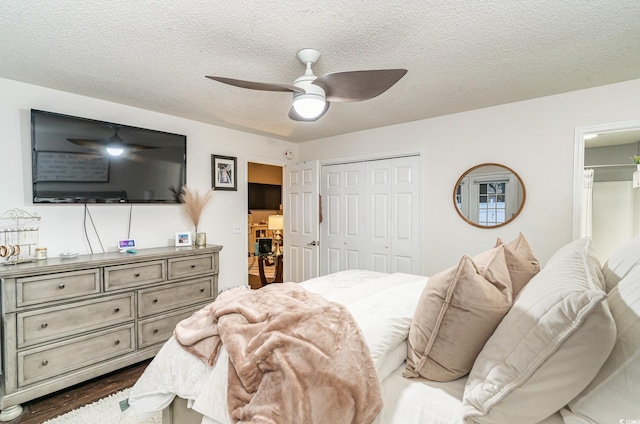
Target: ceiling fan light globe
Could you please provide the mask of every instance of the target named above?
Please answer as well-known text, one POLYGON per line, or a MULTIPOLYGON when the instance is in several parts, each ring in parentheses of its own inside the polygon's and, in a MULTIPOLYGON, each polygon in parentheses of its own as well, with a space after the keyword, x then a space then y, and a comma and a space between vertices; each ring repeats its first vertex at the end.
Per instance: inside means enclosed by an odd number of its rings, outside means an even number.
POLYGON ((107 153, 112 156, 119 156, 124 152, 124 148, 120 146, 107 146, 106 149, 107 153))
POLYGON ((325 101, 323 97, 315 94, 301 94, 295 98, 293 102, 293 106, 296 112, 302 117, 306 119, 311 119, 316 117, 320 115, 323 111, 325 107, 325 101))

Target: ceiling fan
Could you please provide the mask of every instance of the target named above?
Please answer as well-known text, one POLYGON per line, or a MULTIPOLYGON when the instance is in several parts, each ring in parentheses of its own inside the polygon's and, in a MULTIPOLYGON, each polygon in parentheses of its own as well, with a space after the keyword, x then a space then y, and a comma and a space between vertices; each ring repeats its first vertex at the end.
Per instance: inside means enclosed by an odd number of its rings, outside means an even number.
POLYGON ((294 81, 292 85, 272 83, 255 82, 215 76, 205 76, 219 82, 242 88, 265 91, 293 92, 293 104, 288 115, 291 120, 312 122, 317 120, 326 113, 331 102, 351 102, 367 100, 375 97, 383 93, 391 87, 407 73, 407 69, 394 69, 368 70, 328 73, 321 76, 314 75, 312 67, 320 57, 320 52, 315 49, 308 48, 297 51, 297 57, 306 67, 305 73, 294 81))
POLYGON ((147 146, 125 142, 118 133, 119 129, 118 127, 112 126, 114 133, 112 136, 107 139, 91 139, 71 138, 67 138, 67 141, 80 146, 92 148, 98 150, 105 150, 110 156, 119 156, 126 152, 130 152, 139 150, 152 149, 156 147, 147 146))

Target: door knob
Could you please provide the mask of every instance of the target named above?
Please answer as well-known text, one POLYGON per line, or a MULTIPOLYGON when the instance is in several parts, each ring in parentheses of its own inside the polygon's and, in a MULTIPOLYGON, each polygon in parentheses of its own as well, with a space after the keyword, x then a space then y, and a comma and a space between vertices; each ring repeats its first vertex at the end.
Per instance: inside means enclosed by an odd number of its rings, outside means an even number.
POLYGON ((309 243, 306 244, 309 246, 317 246, 318 244, 315 240, 309 243))

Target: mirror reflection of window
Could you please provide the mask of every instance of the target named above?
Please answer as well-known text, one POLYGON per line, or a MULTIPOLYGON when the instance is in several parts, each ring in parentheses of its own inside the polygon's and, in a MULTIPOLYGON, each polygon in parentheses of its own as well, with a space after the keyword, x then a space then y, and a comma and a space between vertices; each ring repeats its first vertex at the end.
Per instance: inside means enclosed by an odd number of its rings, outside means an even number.
POLYGON ((459 210, 462 210, 463 207, 462 202, 462 189, 463 185, 462 184, 458 184, 456 189, 455 202, 459 210))
POLYGON ((472 168, 463 174, 458 181, 454 190, 454 202, 457 211, 468 223, 482 228, 497 227, 504 225, 514 219, 521 210, 524 203, 525 193, 524 186, 518 175, 510 169, 502 165, 496 164, 483 164, 472 168))
POLYGON ((478 217, 477 222, 482 225, 492 226, 504 223, 506 221, 507 211, 505 199, 505 190, 507 183, 503 182, 484 182, 478 184, 478 217))

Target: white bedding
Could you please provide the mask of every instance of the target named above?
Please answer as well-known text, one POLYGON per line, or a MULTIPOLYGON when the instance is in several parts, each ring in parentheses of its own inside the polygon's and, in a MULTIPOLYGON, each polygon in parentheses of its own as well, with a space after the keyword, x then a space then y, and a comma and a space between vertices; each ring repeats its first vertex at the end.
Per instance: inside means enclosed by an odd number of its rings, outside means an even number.
MULTIPOLYGON (((429 382, 425 380, 407 379, 401 376, 406 356, 406 339, 417 302, 427 281, 427 277, 399 273, 389 274, 367 271, 346 271, 300 283, 308 290, 319 293, 330 300, 346 305, 358 323, 369 346, 382 386, 384 408, 374 424, 400 424, 417 423, 440 424, 462 424, 462 396, 466 378, 446 383, 429 382)), ((176 395, 189 400, 189 406, 203 415, 203 424, 229 424, 226 398, 228 357, 223 347, 215 367, 210 367, 183 349, 172 337, 163 347, 132 389, 129 396, 130 407, 123 415, 121 422, 140 420, 168 406, 176 395)), ((557 414, 543 424, 562 423, 562 419, 557 414)))
MULTIPOLYGON (((462 415, 462 399, 467 377, 444 383, 431 381, 423 379, 408 379, 401 376, 405 365, 401 365, 382 382, 382 392, 384 407, 374 424, 423 424, 463 424, 462 415)), ((556 413, 538 424, 564 424, 560 413, 556 413)))
MULTIPOLYGON (((367 271, 344 271, 330 276, 317 278, 301 283, 307 290, 320 293, 328 299, 346 305, 358 323, 369 346, 380 381, 401 365, 406 357, 406 338, 418 299, 427 281, 427 277, 400 273, 389 274, 367 271)), ((183 349, 172 337, 163 347, 130 392, 128 415, 135 414, 138 419, 143 419, 170 404, 175 395, 186 398, 193 409, 208 417, 203 423, 228 423, 226 396, 227 372, 228 363, 226 353, 223 349, 215 366, 211 368, 183 349)))

